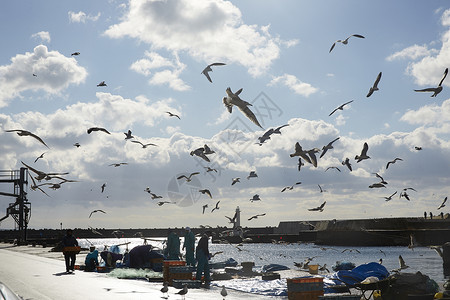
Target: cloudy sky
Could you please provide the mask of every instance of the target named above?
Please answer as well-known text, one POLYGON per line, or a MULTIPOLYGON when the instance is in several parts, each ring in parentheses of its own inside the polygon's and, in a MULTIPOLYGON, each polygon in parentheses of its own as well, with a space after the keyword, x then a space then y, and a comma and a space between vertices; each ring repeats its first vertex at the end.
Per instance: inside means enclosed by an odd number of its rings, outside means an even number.
MULTIPOLYGON (((436 210, 445 197, 450 194, 450 78, 444 79, 442 92, 433 98, 431 92, 417 92, 413 90, 438 86, 450 61, 450 8, 447 1, 381 1, 376 6, 364 1, 224 1, 218 0, 114 1, 48 1, 8 1, 1 4, 0 14, 2 47, 0 54, 0 170, 17 170, 25 164, 45 173, 69 172, 63 178, 77 182, 64 182, 57 190, 51 188, 60 178, 36 182, 40 189, 31 190, 32 183, 29 179, 28 198, 32 207, 30 228, 88 227, 101 228, 149 228, 209 225, 229 226, 226 216, 232 216, 237 206, 241 209, 241 226, 277 226, 280 221, 421 216, 423 212, 448 213, 447 207, 436 210), (236 107, 229 113, 222 102, 227 86, 234 92, 243 87, 240 97, 247 102, 264 129, 255 125, 236 107), (340 137, 319 161, 316 167, 306 161, 298 172, 298 157, 290 157, 297 142, 306 150, 322 147, 340 137), (214 151, 209 163, 189 153, 206 144, 214 151), (289 124, 262 145, 256 144, 267 129, 289 124), (17 129, 29 131, 39 136, 49 148, 33 138, 6 131, 17 129), (216 61, 227 65, 212 67, 211 84, 201 72, 206 66, 216 61), (366 141, 370 159, 355 162, 366 141), (365 97, 381 71, 379 90, 365 97), (389 182, 382 188, 368 188, 379 181, 376 172, 389 182), (330 48, 336 40, 344 40, 355 33, 366 38, 351 37, 346 45, 338 42, 330 53, 330 48), (176 177, 200 171, 189 183, 176 177), (99 131, 86 134, 90 127, 105 127, 111 134, 99 131), (340 163, 347 158, 351 161, 353 172, 340 163), (325 202, 324 212, 308 211, 325 202), (410 201, 398 196, 408 187, 410 201), (147 187, 162 198, 154 199, 145 191, 147 187), (353 102, 329 116, 335 108, 349 101, 353 102), (212 197, 199 193, 198 189, 210 189, 212 197), (145 148, 131 141, 157 144, 145 148), (256 171, 259 177, 246 179, 250 171, 256 171), (93 209, 103 209, 107 214, 96 213, 89 217, 93 209), (133 139, 125 140, 127 130, 132 130, 133 139), (402 158, 386 169, 387 161, 402 158), (230 185, 234 177, 241 177, 240 183, 230 185), (248 221, 251 216, 263 213, 267 215, 248 221), (257 193, 262 201, 249 201, 257 193), (291 190, 280 190, 301 181, 291 190), (220 208, 211 213, 218 200, 220 208), (173 202, 158 206, 157 201, 173 202), (181 118, 171 117, 167 112, 177 114, 181 118), (384 200, 395 192, 390 202, 384 200), (96 86, 104 80, 107 86, 96 86), (207 166, 217 171, 206 172, 207 166), (209 206, 202 215, 202 206, 209 206), (127 163, 116 167, 110 164, 127 163)), ((12 198, 0 196, 0 215, 4 215, 12 198)), ((14 228, 14 221, 10 218, 0 223, 0 229, 14 228)), ((13 192, 12 185, 1 183, 1 192, 13 192)))

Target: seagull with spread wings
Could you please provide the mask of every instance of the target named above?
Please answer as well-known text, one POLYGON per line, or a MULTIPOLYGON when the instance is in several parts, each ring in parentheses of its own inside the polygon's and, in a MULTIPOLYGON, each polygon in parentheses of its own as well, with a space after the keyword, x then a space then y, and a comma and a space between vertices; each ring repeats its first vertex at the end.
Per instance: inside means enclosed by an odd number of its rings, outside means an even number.
POLYGON ((207 189, 202 189, 198 191, 200 192, 200 193, 208 195, 212 200, 212 195, 210 191, 207 189))
POLYGON ((40 158, 44 158, 43 157, 46 152, 43 153, 35 159, 34 163, 36 163, 40 158))
POLYGON ((331 166, 329 167, 327 167, 325 171, 325 172, 329 170, 330 169, 335 169, 340 172, 342 171, 337 167, 331 166))
POLYGON ((158 146, 155 144, 151 143, 143 144, 142 142, 138 141, 131 141, 131 142, 139 144, 145 149, 146 148, 149 146, 158 146))
POLYGON ((397 194, 397 192, 396 190, 394 193, 387 197, 382 197, 386 200, 384 201, 388 201, 392 200, 392 197, 397 194))
POLYGON ((388 162, 386 166, 386 169, 388 169, 389 165, 392 164, 393 164, 397 161, 403 161, 403 159, 396 157, 398 158, 396 158, 393 160, 388 162))
POLYGON ((249 108, 248 106, 252 106, 253 105, 248 102, 243 100, 238 95, 242 92, 242 88, 235 92, 234 94, 229 87, 226 90, 227 96, 223 98, 223 102, 230 114, 231 112, 232 114, 232 108, 233 106, 237 106, 245 116, 249 119, 255 124, 261 128, 263 128, 260 124, 255 115, 249 108))
POLYGON ((370 97, 373 93, 374 92, 379 90, 378 85, 382 75, 382 72, 380 72, 377 77, 372 87, 370 87, 368 94, 367 93, 366 97, 370 97))
POLYGON ((445 205, 445 204, 447 200, 447 197, 445 197, 443 201, 437 209, 439 210, 440 209, 446 206, 445 205))
POLYGON ((232 182, 231 185, 233 185, 239 182, 240 182, 240 177, 235 177, 237 178, 232 178, 232 182))
POLYGON ((177 180, 184 178, 186 179, 186 182, 190 182, 192 180, 192 176, 200 174, 200 172, 195 172, 191 173, 189 176, 183 175, 182 175, 176 178, 179 179, 177 180))
POLYGON ((351 171, 352 171, 352 167, 349 159, 348 156, 344 161, 340 162, 343 163, 341 164, 347 166, 347 168, 351 171))
POLYGON ((107 86, 105 82, 106 81, 103 81, 98 84, 97 83, 97 87, 107 86))
POLYGON ((321 155, 320 156, 321 159, 327 151, 331 149, 333 149, 333 148, 332 144, 341 138, 339 137, 335 139, 327 144, 328 145, 323 146, 321 155))
POLYGON ((201 73, 208 79, 208 81, 212 83, 212 81, 210 77, 209 72, 211 72, 213 71, 211 67, 214 66, 220 66, 227 65, 224 63, 212 63, 205 67, 201 73))
POLYGON ((124 133, 126 137, 125 136, 125 140, 134 138, 134 136, 132 134, 131 130, 129 130, 125 133, 124 133))
POLYGON ((129 163, 122 162, 120 163, 114 163, 107 165, 110 166, 118 167, 122 165, 126 165, 129 163))
POLYGON ((318 211, 322 212, 324 209, 325 203, 326 205, 326 201, 324 201, 319 207, 308 209, 310 211, 318 211))
POLYGON ((282 189, 281 192, 283 192, 287 190, 293 190, 294 186, 297 185, 301 184, 301 182, 296 182, 295 184, 291 186, 287 186, 282 189))
POLYGON ((102 210, 98 209, 96 210, 94 210, 90 213, 89 218, 91 218, 92 214, 99 212, 106 214, 106 212, 102 210))
POLYGON ((110 132, 104 128, 98 127, 92 127, 88 129, 87 132, 89 134, 94 131, 100 131, 104 132, 108 134, 110 134, 110 132))
POLYGON ((265 213, 261 214, 259 214, 252 216, 249 218, 248 217, 248 221, 249 221, 253 219, 257 219, 259 217, 264 216, 267 214, 265 213))
POLYGON ((371 158, 367 155, 368 147, 368 145, 366 141, 363 146, 363 149, 361 150, 361 154, 355 156, 355 160, 357 160, 357 164, 358 163, 363 160, 371 158))
POLYGON ((20 136, 30 136, 34 138, 44 145, 48 148, 49 148, 45 142, 38 136, 34 134, 29 131, 23 130, 6 130, 6 132, 15 132, 20 136))
POLYGON ((220 208, 219 206, 220 200, 216 202, 218 203, 215 204, 215 206, 211 211, 211 213, 215 211, 213 210, 216 210, 220 208))
POLYGON ((193 156, 197 156, 208 162, 210 162, 210 159, 206 156, 205 149, 204 147, 200 147, 190 152, 190 155, 193 156))
POLYGON ((432 97, 436 97, 442 90, 443 89, 442 84, 448 73, 448 68, 446 68, 444 72, 444 74, 438 86, 434 88, 427 88, 418 90, 414 90, 414 91, 419 92, 432 92, 434 93, 430 96, 432 97))
POLYGON ((366 38, 365 37, 359 34, 353 34, 351 35, 345 39, 344 40, 340 40, 340 39, 333 43, 329 51, 330 54, 331 52, 334 48, 337 42, 338 43, 343 43, 341 44, 346 45, 348 44, 348 40, 352 37, 362 38, 366 38))
POLYGON ((341 105, 333 110, 329 115, 330 116, 338 110, 343 110, 344 106, 345 106, 353 102, 355 100, 350 100, 352 101, 349 101, 341 105))
POLYGON ((260 196, 257 194, 256 194, 249 200, 252 202, 257 201, 261 201, 260 196))
POLYGON ((165 112, 169 114, 169 117, 178 117, 176 118, 180 119, 179 115, 172 113, 168 111, 165 112))

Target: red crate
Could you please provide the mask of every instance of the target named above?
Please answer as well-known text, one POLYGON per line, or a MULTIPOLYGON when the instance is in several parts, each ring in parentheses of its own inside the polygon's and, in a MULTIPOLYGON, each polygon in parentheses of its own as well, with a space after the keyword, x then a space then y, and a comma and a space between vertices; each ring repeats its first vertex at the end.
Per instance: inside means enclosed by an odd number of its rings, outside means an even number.
POLYGON ((319 291, 323 291, 323 278, 321 277, 299 277, 297 278, 287 279, 287 284, 288 292, 300 292, 319 291))

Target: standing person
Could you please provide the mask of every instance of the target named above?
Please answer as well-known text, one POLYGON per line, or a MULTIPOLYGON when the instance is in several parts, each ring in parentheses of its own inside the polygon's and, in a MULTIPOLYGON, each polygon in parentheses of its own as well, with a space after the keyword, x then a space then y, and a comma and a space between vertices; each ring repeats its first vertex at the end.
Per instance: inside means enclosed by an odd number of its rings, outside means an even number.
POLYGON ((180 260, 180 241, 179 237, 175 231, 170 231, 167 241, 167 246, 165 252, 166 255, 168 260, 180 260))
MULTIPOLYGON (((75 270, 74 269, 75 262, 76 258, 76 253, 78 252, 72 251, 66 251, 65 253, 63 249, 64 257, 65 257, 66 273, 70 273, 75 270)), ((67 229, 66 234, 66 236, 64 236, 62 241, 63 247, 73 247, 78 246, 78 243, 75 237, 72 235, 73 233, 72 229, 67 229)))
POLYGON ((85 270, 86 272, 90 272, 94 271, 99 264, 98 259, 98 254, 99 256, 98 250, 96 250, 95 246, 91 246, 89 250, 91 251, 86 255, 85 262, 85 270))
POLYGON ((204 233, 204 234, 199 241, 199 242, 196 249, 196 254, 197 266, 196 279, 201 281, 202 273, 204 273, 205 285, 206 288, 209 288, 210 282, 210 269, 208 260, 209 260, 211 256, 209 252, 208 241, 209 243, 209 235, 208 233, 204 233))
POLYGON ((184 237, 184 241, 183 248, 181 249, 186 249, 186 264, 189 266, 195 266, 194 250, 195 248, 195 237, 190 228, 191 227, 187 227, 185 228, 186 232, 184 237))

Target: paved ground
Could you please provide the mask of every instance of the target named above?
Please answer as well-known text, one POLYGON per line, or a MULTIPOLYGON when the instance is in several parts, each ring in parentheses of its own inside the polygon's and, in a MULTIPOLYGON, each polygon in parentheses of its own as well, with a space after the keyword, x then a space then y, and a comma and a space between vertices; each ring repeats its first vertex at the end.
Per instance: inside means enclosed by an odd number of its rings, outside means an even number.
MULTIPOLYGON (((73 300, 86 299, 106 299, 111 300, 118 299, 122 300, 133 299, 161 299, 161 283, 152 283, 142 280, 131 280, 112 278, 103 273, 77 271, 70 275, 65 274, 64 258, 61 252, 49 252, 50 248, 26 246, 16 246, 0 243, 0 281, 24 299, 34 299, 38 300, 57 299, 73 300)), ((220 293, 221 288, 213 287, 209 290, 203 289, 190 289, 185 299, 223 299, 220 293)), ((255 299, 283 299, 288 297, 267 297, 229 290, 226 300, 255 299)), ((169 287, 169 299, 182 299, 181 295, 176 295, 177 289, 169 287)), ((79 262, 83 260, 86 252, 78 255, 79 262)))

